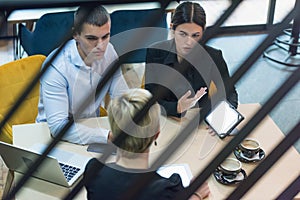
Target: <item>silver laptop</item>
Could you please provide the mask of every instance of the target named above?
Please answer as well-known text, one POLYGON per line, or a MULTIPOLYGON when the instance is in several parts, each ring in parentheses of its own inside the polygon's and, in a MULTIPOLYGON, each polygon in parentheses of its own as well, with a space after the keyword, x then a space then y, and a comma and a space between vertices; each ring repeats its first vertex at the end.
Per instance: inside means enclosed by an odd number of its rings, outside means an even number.
MULTIPOLYGON (((88 157, 76 154, 66 151, 54 148, 50 154, 45 159, 38 169, 34 172, 33 176, 47 181, 61 185, 67 187, 71 187, 82 175, 84 171, 86 165, 90 158, 88 157)), ((7 167, 11 170, 24 174, 25 174, 35 161, 39 157, 41 156, 41 152, 26 149, 5 143, 0 141, 0 154, 7 167)))

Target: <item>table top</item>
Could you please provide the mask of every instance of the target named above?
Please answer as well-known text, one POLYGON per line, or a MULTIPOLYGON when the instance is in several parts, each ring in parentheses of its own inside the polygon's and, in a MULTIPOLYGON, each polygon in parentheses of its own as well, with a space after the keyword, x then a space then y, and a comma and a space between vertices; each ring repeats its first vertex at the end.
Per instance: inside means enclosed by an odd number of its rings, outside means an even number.
MULTIPOLYGON (((32 21, 36 21, 38 19, 43 15, 47 13, 62 12, 70 11, 74 11, 79 7, 64 7, 62 8, 49 8, 29 9, 15 10, 9 15, 7 21, 12 24, 17 23, 32 21)), ((117 10, 131 10, 146 9, 159 8, 161 5, 157 2, 144 2, 142 3, 135 3, 121 4, 103 5, 107 10, 110 14, 111 13, 117 10)), ((177 2, 172 2, 167 6, 166 10, 167 12, 171 12, 175 9, 178 4, 177 2)))
MULTIPOLYGON (((211 136, 207 131, 204 125, 200 125, 198 129, 190 136, 166 162, 166 164, 177 163, 188 163, 194 176, 201 172, 205 167, 222 149, 233 137, 228 137, 222 140, 215 136, 211 136)), ((291 147, 278 162, 274 164, 272 168, 245 194, 244 199, 275 199, 300 173, 300 156, 294 147, 291 147)), ((37 143, 47 143, 52 140, 46 123, 36 124, 19 125, 13 126, 14 144, 20 146, 29 148, 37 143)), ((59 199, 71 189, 66 188, 34 178, 31 178, 29 182, 17 195, 17 199, 32 199, 33 196, 39 199, 59 199)), ((283 133, 279 129, 270 117, 266 117, 256 128, 249 137, 257 139, 260 143, 262 148, 267 156, 272 150, 284 137, 283 133)), ((187 120, 183 120, 179 122, 172 119, 161 117, 161 132, 157 142, 158 146, 152 146, 150 152, 150 163, 157 158, 184 126, 187 120)), ((208 199, 224 199, 237 187, 219 184, 212 174, 207 181, 212 192, 208 199)), ((86 151, 87 146, 76 145, 66 142, 60 142, 57 147, 70 151, 97 158, 99 154, 86 151)), ((243 104, 239 106, 239 111, 245 116, 245 120, 238 126, 241 128, 260 107, 259 104, 243 104)), ((103 118, 96 118, 80 121, 88 126, 100 126, 105 128, 109 127, 108 121, 106 117, 103 118)), ((241 163, 248 176, 259 163, 241 163)), ((76 198, 81 199, 86 198, 86 192, 84 188, 76 198)), ((230 157, 234 157, 233 153, 230 157)), ((111 158, 111 161, 115 158, 111 158)))

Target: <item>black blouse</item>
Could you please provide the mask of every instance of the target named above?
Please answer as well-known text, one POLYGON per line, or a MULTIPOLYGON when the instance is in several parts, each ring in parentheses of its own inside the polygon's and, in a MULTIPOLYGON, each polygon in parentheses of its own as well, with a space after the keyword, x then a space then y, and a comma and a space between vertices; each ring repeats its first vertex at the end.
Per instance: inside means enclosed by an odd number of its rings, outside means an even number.
POLYGON ((198 90, 202 87, 207 87, 208 93, 198 101, 198 106, 202 107, 208 100, 210 104, 213 99, 210 99, 208 94, 213 94, 209 87, 213 81, 216 87, 219 100, 226 99, 235 107, 237 107, 238 103, 237 93, 235 87, 229 88, 227 82, 230 78, 227 66, 221 51, 208 46, 200 46, 193 50, 194 52, 181 63, 178 63, 176 52, 175 41, 173 39, 153 44, 152 46, 147 49, 145 76, 145 88, 153 94, 157 94, 157 91, 163 90, 163 94, 159 97, 158 102, 166 112, 166 115, 180 117, 182 115, 177 113, 177 103, 179 98, 189 90, 195 93, 198 90), (183 66, 187 66, 186 71, 183 71, 183 66))

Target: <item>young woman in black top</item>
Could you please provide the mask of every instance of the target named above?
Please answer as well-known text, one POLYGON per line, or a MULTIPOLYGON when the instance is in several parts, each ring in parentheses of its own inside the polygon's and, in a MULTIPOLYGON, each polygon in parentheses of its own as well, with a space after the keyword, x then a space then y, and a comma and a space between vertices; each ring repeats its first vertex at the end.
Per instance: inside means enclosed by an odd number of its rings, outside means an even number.
POLYGON ((203 107, 206 102, 213 103, 214 98, 210 98, 213 94, 217 94, 220 99, 227 99, 236 108, 238 103, 236 88, 228 86, 229 75, 228 68, 225 62, 221 51, 205 45, 201 45, 201 39, 206 27, 206 15, 204 10, 198 3, 188 2, 184 2, 179 5, 173 14, 171 21, 171 27, 174 38, 169 40, 156 43, 147 49, 145 76, 145 88, 154 94, 160 89, 164 89, 163 95, 158 99, 158 103, 162 106, 168 116, 181 117, 189 109, 195 106, 203 107))

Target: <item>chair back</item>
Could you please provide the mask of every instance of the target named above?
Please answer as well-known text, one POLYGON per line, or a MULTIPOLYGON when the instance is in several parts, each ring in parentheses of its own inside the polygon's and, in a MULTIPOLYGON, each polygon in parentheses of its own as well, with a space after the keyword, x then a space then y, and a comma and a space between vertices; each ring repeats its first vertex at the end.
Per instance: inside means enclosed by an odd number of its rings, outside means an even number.
MULTIPOLYGON (((8 63, 0 66, 0 118, 3 118, 16 102, 24 90, 37 74, 40 70, 43 63, 46 57, 43 55, 34 55, 36 56, 31 56, 8 63)), ((34 123, 38 112, 39 86, 39 82, 35 86, 27 96, 18 109, 5 125, 4 129, 0 130, 0 140, 5 142, 12 143, 12 137, 11 126, 17 124, 34 123)))
POLYGON ((153 21, 153 17, 161 15, 161 9, 146 9, 144 10, 120 10, 114 11, 111 15, 111 42, 114 46, 118 54, 121 58, 126 53, 128 53, 128 59, 123 63, 136 63, 145 62, 146 58, 146 48, 151 44, 155 42, 167 39, 168 34, 166 18, 167 18, 167 14, 165 12, 159 20, 153 21), (150 21, 154 23, 151 27, 147 27, 150 21), (130 44, 129 41, 134 41, 130 44))
POLYGON ((71 33, 74 21, 74 11, 70 11, 68 12, 48 13, 44 15, 36 22, 35 27, 33 32, 30 31, 22 24, 19 25, 19 34, 20 42, 23 48, 29 56, 32 55, 41 54, 46 56, 53 50, 63 43, 66 40, 71 38, 67 38, 71 33))

